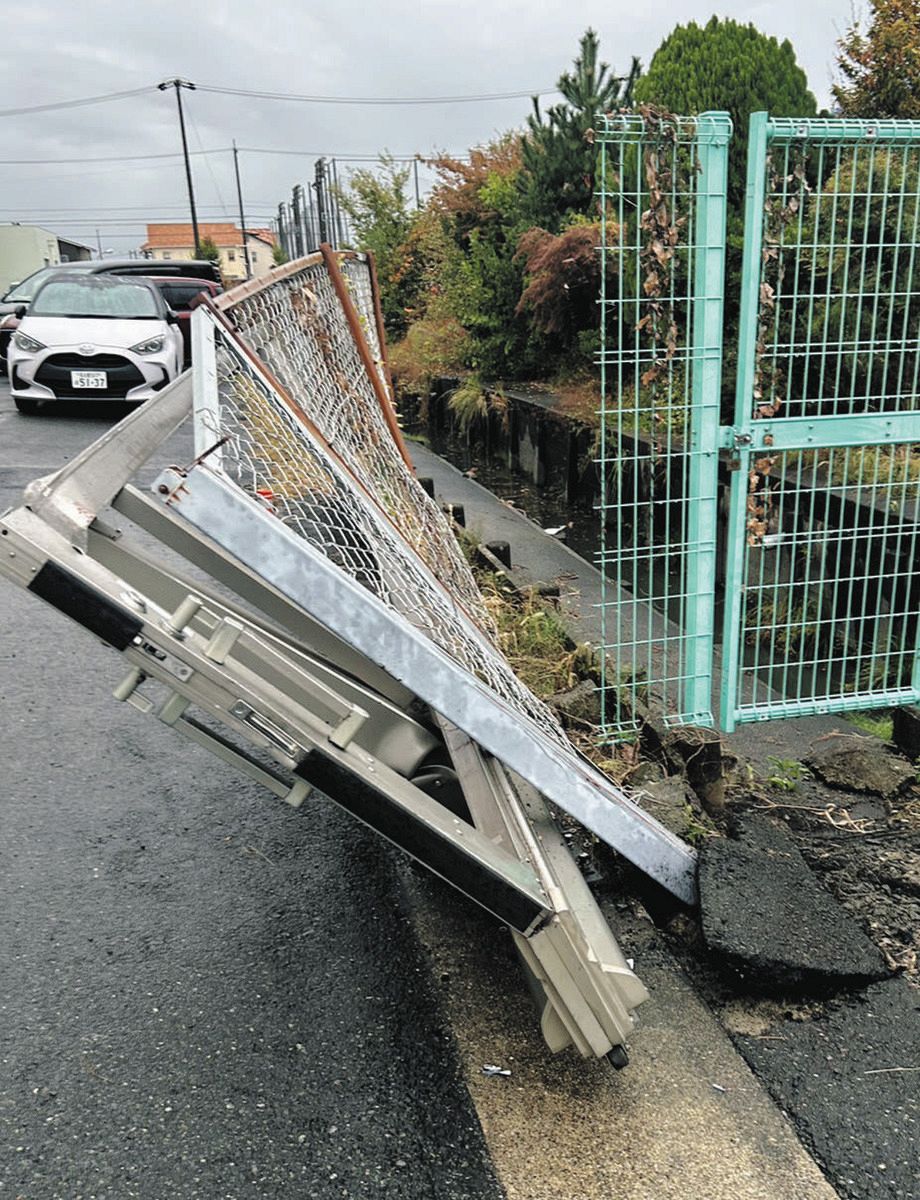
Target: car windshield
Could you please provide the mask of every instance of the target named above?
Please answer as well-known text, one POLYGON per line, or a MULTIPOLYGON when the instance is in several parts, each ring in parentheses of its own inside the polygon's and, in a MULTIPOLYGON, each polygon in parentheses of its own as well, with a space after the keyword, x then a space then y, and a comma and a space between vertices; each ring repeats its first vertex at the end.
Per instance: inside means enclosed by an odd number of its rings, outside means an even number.
POLYGON ((37 295, 29 311, 30 316, 87 318, 136 319, 160 318, 160 314, 154 294, 148 286, 128 282, 100 275, 77 279, 54 279, 45 284, 37 295))
POLYGON ((166 284, 157 284, 162 295, 173 310, 180 311, 189 310, 192 302, 204 289, 202 284, 190 284, 178 282, 166 284))
POLYGON ((53 267, 47 267, 39 270, 11 288, 3 298, 4 302, 15 302, 30 303, 39 287, 56 272, 57 268, 53 267))

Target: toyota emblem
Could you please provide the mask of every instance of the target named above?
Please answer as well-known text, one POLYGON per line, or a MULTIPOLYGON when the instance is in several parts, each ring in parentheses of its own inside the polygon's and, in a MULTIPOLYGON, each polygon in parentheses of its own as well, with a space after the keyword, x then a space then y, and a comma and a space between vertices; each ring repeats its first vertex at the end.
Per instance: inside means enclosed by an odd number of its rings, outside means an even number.
POLYGON ((77 347, 78 353, 82 355, 91 355, 95 353, 96 347, 92 344, 82 344, 77 347))

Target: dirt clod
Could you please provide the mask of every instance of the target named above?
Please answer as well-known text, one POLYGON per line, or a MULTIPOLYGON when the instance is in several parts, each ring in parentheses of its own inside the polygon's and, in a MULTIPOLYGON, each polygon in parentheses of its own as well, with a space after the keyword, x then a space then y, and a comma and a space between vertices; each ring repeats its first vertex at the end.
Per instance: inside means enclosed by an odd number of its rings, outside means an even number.
POLYGON ((820 739, 814 743, 804 763, 826 784, 849 791, 869 793, 887 799, 897 795, 916 781, 916 771, 912 764, 891 751, 877 738, 854 735, 837 735, 820 739))

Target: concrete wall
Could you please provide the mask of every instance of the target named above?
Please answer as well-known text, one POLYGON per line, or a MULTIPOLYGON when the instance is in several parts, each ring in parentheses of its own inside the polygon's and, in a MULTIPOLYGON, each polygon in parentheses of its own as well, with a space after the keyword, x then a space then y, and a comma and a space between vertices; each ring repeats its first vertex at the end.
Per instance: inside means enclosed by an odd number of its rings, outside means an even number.
POLYGON ((60 256, 57 236, 42 228, 19 225, 0 225, 0 295, 5 294, 13 282, 19 282, 42 267, 60 262, 60 256))

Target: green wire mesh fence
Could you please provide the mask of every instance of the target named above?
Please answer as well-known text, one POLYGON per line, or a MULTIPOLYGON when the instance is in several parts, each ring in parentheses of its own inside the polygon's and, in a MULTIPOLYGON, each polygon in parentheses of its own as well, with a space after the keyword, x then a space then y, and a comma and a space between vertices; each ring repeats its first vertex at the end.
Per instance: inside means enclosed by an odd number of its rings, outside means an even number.
POLYGON ((920 122, 751 117, 733 425, 720 424, 727 169, 730 122, 723 113, 687 118, 646 110, 599 120, 602 237, 600 470, 602 535, 603 723, 606 736, 633 731, 650 708, 674 723, 711 724, 716 651, 713 632, 718 577, 725 571, 720 723, 727 732, 739 721, 886 706, 920 700, 920 576, 914 569, 920 514, 920 122), (727 497, 729 515, 724 540, 717 536, 720 501, 727 497))
POLYGON ((602 218, 601 368, 602 382, 598 460, 601 483, 602 660, 602 722, 606 734, 625 734, 637 728, 647 707, 662 711, 669 721, 711 724, 716 502, 722 326, 727 156, 731 125, 727 114, 708 113, 692 119, 645 109, 638 114, 608 114, 598 120, 596 134, 600 150, 599 195, 602 218))
POLYGON ((920 578, 915 577, 920 479, 920 415, 918 408, 920 297, 920 122, 773 119, 756 113, 751 122, 738 378, 733 438, 739 470, 733 481, 728 542, 722 724, 728 730, 738 721, 893 705, 916 700, 920 578))

